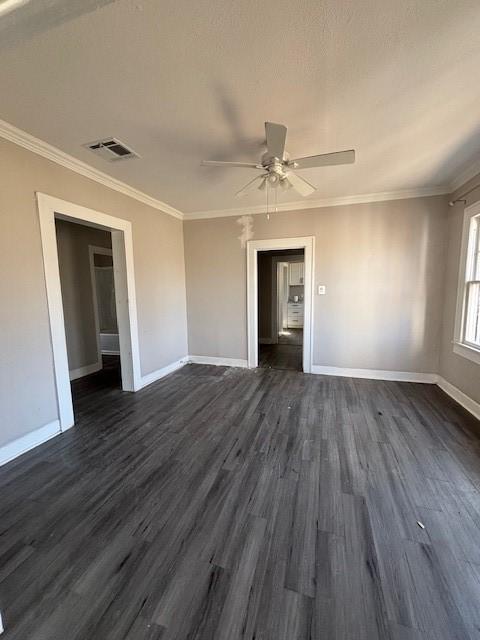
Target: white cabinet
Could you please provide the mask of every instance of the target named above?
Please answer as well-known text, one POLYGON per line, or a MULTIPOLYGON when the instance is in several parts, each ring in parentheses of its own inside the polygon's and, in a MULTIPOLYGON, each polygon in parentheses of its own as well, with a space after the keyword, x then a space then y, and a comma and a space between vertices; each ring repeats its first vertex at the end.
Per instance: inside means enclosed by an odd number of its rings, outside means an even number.
POLYGON ((303 303, 288 302, 288 309, 287 328, 303 328, 304 320, 304 307, 303 303))
POLYGON ((290 262, 289 265, 289 286, 295 286, 304 285, 304 262, 290 262))

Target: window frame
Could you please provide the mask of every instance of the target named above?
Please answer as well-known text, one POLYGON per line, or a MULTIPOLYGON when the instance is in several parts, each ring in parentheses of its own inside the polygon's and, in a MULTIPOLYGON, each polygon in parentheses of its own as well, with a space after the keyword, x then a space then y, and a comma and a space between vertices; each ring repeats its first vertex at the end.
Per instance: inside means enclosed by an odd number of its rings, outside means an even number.
POLYGON ((465 337, 467 318, 466 310, 467 302, 467 290, 470 288, 470 284, 477 281, 472 279, 475 261, 479 259, 477 253, 480 244, 480 201, 464 209, 464 214, 460 260, 457 295, 453 348, 454 353, 480 364, 480 347, 477 345, 468 341, 465 337), (472 225, 474 218, 478 218, 474 242, 472 247, 472 225))

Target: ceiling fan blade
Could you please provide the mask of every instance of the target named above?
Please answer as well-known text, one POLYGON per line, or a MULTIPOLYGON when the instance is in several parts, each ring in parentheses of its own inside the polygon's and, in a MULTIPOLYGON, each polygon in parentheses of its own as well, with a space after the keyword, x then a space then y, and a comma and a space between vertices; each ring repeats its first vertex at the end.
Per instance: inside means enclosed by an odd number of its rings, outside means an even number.
POLYGON ((263 165, 256 163, 234 162, 224 161, 204 160, 200 163, 205 166, 209 166, 232 167, 236 167, 256 169, 263 169, 263 165))
POLYGON ((296 169, 302 169, 345 164, 350 164, 355 162, 355 150, 346 150, 348 151, 343 151, 306 157, 294 159, 289 161, 289 165, 295 166, 296 169))
POLYGON ((293 188, 302 196, 306 196, 310 195, 316 191, 316 187, 315 187, 306 180, 292 172, 289 172, 286 178, 290 183, 293 188))
POLYGON ((262 174, 255 177, 240 190, 235 194, 238 197, 242 196, 256 189, 262 189, 264 185, 264 181, 266 180, 266 174, 262 174))
POLYGON ((282 161, 284 157, 287 128, 283 125, 269 122, 265 122, 265 126, 266 138, 268 153, 271 156, 277 158, 282 161))

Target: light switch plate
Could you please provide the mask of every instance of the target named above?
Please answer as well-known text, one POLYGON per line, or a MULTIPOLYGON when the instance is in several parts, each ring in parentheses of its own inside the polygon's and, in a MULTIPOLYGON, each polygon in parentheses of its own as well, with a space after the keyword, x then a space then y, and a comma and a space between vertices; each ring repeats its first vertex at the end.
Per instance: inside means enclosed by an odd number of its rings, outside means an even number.
POLYGON ((318 285, 318 294, 321 295, 325 295, 326 293, 326 286, 324 285, 318 285))

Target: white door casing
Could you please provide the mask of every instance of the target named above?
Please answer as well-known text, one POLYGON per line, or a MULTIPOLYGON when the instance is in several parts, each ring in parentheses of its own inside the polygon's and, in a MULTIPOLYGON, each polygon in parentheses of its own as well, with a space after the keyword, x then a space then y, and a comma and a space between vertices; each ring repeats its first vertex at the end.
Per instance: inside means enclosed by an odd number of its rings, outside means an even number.
POLYGON ((136 391, 142 387, 141 379, 134 272, 133 251, 131 222, 112 216, 41 193, 36 193, 39 216, 49 319, 51 335, 59 420, 62 432, 73 426, 74 420, 66 342, 56 234, 55 223, 56 218, 111 231, 118 329, 120 336, 120 352, 122 375, 122 388, 126 391, 136 391))
POLYGON ((313 339, 313 285, 315 238, 311 236, 306 237, 259 240, 252 240, 247 242, 247 346, 248 368, 254 368, 258 366, 258 252, 263 251, 269 251, 291 249, 304 249, 304 306, 303 351, 303 369, 305 373, 311 373, 312 367, 313 339))

